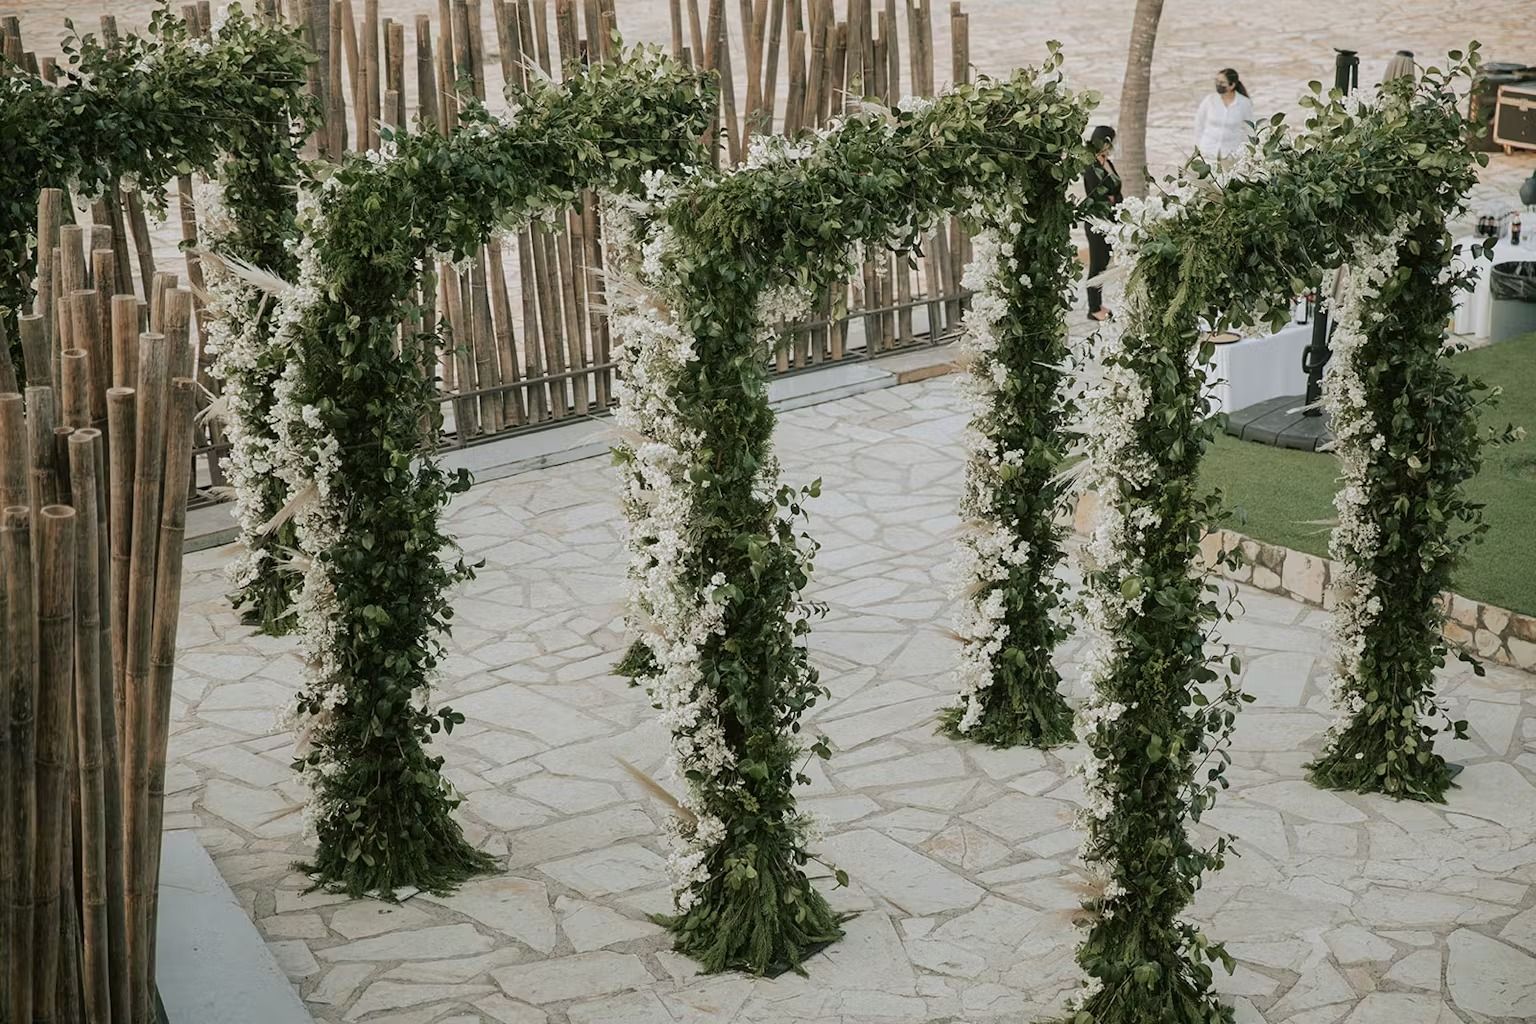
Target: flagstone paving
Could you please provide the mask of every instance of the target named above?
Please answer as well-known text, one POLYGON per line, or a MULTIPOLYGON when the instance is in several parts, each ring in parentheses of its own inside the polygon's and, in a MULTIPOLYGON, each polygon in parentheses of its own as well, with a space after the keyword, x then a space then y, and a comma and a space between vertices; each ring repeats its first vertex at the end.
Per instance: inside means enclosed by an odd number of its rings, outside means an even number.
MULTIPOLYGON (((811 528, 823 545, 812 593, 830 606, 810 642, 832 697, 813 717, 836 751, 800 796, 826 825, 820 852, 852 875, 852 886, 827 893, 851 918, 845 939, 808 963, 809 978, 700 977, 646 916, 669 907, 659 826, 666 812, 624 773, 618 758, 660 775, 667 741, 642 695, 609 672, 623 647, 624 558, 613 468, 597 459, 479 486, 454 505, 448 525, 486 566, 457 598, 457 626, 440 690, 469 720, 439 747, 466 800, 465 831, 505 868, 444 899, 420 894, 397 906, 304 891, 301 788, 286 770, 292 740, 274 729, 274 713, 301 675, 293 640, 252 637, 223 603, 222 550, 189 558, 167 798, 170 827, 195 828, 319 1021, 377 1024, 672 1024, 676 1022, 1024 1022, 1056 1010, 1075 983, 1073 910, 1078 902, 1076 748, 998 752, 935 736, 934 714, 950 697, 947 581, 962 469, 962 412, 951 380, 936 379, 785 414, 776 437, 789 481, 824 480, 811 528)), ((1435 1024, 1530 1021, 1536 1008, 1536 677, 1493 667, 1479 680, 1461 665, 1444 673, 1444 692, 1472 735, 1442 748, 1467 768, 1445 808, 1318 792, 1303 782, 1302 768, 1330 719, 1325 693, 1327 612, 1244 589, 1239 648, 1255 702, 1240 715, 1231 788, 1199 828, 1240 834, 1242 853, 1201 890, 1192 914, 1238 958, 1237 972, 1218 981, 1245 1023, 1435 1024)), ((1080 639, 1062 647, 1059 660, 1076 696, 1080 639)))

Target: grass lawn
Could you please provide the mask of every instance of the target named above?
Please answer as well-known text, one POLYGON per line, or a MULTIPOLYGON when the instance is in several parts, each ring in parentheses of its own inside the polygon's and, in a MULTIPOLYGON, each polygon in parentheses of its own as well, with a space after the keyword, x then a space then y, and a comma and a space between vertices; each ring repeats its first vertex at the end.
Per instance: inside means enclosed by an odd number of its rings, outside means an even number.
MULTIPOLYGON (((1481 543, 1472 547, 1456 580, 1456 591, 1469 598, 1536 615, 1536 338, 1535 334, 1455 356, 1458 367, 1505 392, 1485 417, 1485 426, 1512 424, 1528 429, 1525 441, 1490 452, 1479 475, 1469 485, 1472 498, 1483 503, 1490 529, 1481 543)), ((1221 489, 1226 504, 1239 512, 1231 527, 1256 538, 1314 554, 1327 555, 1328 527, 1315 522, 1335 519, 1332 500, 1337 480, 1337 461, 1330 454, 1304 453, 1241 441, 1223 434, 1204 458, 1202 480, 1221 489)))

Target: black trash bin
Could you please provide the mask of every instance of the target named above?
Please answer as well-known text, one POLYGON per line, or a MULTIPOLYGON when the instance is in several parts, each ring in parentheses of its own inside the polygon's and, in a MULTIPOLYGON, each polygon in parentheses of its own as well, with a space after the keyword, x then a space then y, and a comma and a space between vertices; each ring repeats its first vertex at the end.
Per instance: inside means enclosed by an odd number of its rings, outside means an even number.
POLYGON ((1491 267, 1489 280, 1491 304, 1489 319, 1489 341, 1496 342, 1536 331, 1536 261, 1507 261, 1491 267))
POLYGON ((1492 141, 1491 127, 1500 87, 1504 85, 1520 84, 1536 80, 1536 67, 1506 62, 1490 62, 1482 65, 1472 82, 1468 103, 1469 130, 1476 132, 1471 141, 1474 149, 1495 151, 1503 148, 1492 141))

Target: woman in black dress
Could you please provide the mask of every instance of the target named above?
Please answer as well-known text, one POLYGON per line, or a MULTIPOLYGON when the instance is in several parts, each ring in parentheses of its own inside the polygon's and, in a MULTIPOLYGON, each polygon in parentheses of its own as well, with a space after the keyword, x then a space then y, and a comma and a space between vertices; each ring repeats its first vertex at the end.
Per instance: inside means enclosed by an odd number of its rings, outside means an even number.
MULTIPOLYGON (((1106 203, 1111 211, 1123 200, 1121 179, 1110 158, 1116 133, 1112 127, 1102 125, 1094 127, 1088 144, 1097 157, 1083 172, 1086 198, 1106 203)), ((1092 279, 1107 270, 1110 258, 1110 247, 1107 239, 1090 225, 1086 229, 1089 252, 1088 278, 1092 279)), ((1093 286, 1088 286, 1089 319, 1095 321, 1109 320, 1113 313, 1102 306, 1102 288, 1093 286)))

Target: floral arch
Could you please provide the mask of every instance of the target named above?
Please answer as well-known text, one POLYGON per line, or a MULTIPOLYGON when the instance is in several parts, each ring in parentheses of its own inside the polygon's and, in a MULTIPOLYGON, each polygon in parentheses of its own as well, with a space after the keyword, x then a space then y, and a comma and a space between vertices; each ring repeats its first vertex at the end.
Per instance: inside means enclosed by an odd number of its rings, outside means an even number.
MULTIPOLYGON (((911 248, 936 217, 971 210, 982 225, 977 370, 986 374, 967 503, 986 541, 971 546, 984 592, 1000 591, 1009 609, 1050 606, 1057 592, 1044 584, 1059 557, 1046 484, 1059 454, 1059 368, 1066 355, 1062 307, 1074 255, 1066 240, 1076 211, 1065 190, 1079 171, 1089 100, 1065 89, 1055 48, 1044 67, 957 88, 934 101, 865 111, 826 131, 796 140, 764 138, 741 170, 657 183, 649 201, 613 211, 606 222, 626 226, 619 253, 629 278, 610 289, 623 369, 620 410, 634 591, 631 619, 641 636, 620 668, 645 684, 673 737, 672 767, 687 787, 673 831, 676 946, 713 970, 737 967, 761 973, 796 968, 811 951, 841 935, 838 917, 806 877, 808 823, 795 808, 801 714, 825 694, 802 642, 818 609, 803 597, 817 546, 800 528, 803 501, 820 488, 783 486, 771 443, 773 419, 763 373, 776 326, 804 315, 816 293, 843 278, 862 244, 911 248), (1011 484, 1038 482, 1035 498, 1023 503, 1011 484), (1018 466, 1019 476, 1004 477, 999 466, 1018 466), (1033 544, 1032 562, 1015 554, 1033 544)), ((1045 682, 1024 672, 996 689, 1006 697, 1022 686, 1029 700, 1058 700, 1053 669, 1045 682)), ((977 649, 966 650, 990 683, 994 652, 977 649)), ((818 739, 810 750, 825 757, 830 750, 818 739)))
POLYGON ((296 605, 296 626, 309 666, 294 710, 303 743, 298 763, 312 788, 310 812, 320 839, 313 867, 317 881, 355 894, 410 885, 438 891, 488 867, 488 859, 468 845, 450 814, 459 801, 440 774, 442 759, 425 751, 431 735, 464 720, 446 708, 429 708, 430 683, 451 614, 447 588, 473 574, 438 523, 446 502, 468 486, 467 472, 447 473, 433 454, 440 424, 433 375, 422 368, 421 347, 437 344, 433 336, 400 332, 416 308, 413 293, 421 261, 435 251, 464 260, 498 230, 571 205, 582 190, 637 192, 647 172, 689 167, 705 159, 697 138, 707 129, 713 89, 704 77, 652 52, 640 50, 555 85, 545 80, 512 96, 515 112, 504 121, 471 107, 450 136, 428 131, 393 134, 381 153, 349 157, 301 199, 296 283, 281 296, 277 342, 289 355, 275 387, 275 464, 287 490, 304 577, 296 605))
POLYGON ((1201 328, 1281 320, 1289 296, 1342 265, 1335 358, 1325 387, 1344 477, 1333 553, 1346 564, 1338 616, 1339 702, 1346 715, 1310 772, 1321 783, 1419 799, 1438 798, 1446 784, 1445 763, 1432 751, 1433 669, 1443 661, 1438 596, 1478 515, 1460 491, 1478 463, 1477 386, 1446 365, 1443 337, 1454 291, 1464 280, 1445 226, 1476 177, 1452 83, 1472 68, 1454 53, 1450 69, 1390 83, 1374 98, 1308 96, 1306 132, 1292 134, 1277 116, 1230 173, 1200 168, 1155 198, 1125 207, 1117 226, 1120 255, 1129 259, 1124 329, 1102 337, 1080 430, 1099 509, 1085 559, 1086 604, 1095 641, 1085 666, 1094 692, 1080 719, 1088 794, 1083 855, 1096 884, 1084 907, 1089 930, 1077 956, 1089 979, 1073 1005, 1079 1024, 1231 1021, 1212 987, 1211 963, 1231 959, 1181 915, 1205 872, 1221 867, 1231 836, 1198 846, 1188 830, 1225 786, 1226 746, 1241 695, 1231 677, 1241 666, 1207 644, 1210 624, 1227 614, 1199 566, 1202 540, 1220 516, 1218 499, 1198 487, 1199 461, 1215 430, 1203 367, 1211 352, 1201 328))

